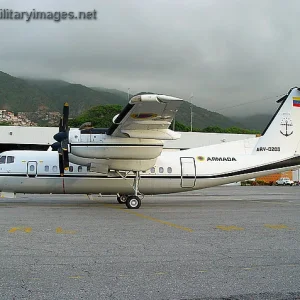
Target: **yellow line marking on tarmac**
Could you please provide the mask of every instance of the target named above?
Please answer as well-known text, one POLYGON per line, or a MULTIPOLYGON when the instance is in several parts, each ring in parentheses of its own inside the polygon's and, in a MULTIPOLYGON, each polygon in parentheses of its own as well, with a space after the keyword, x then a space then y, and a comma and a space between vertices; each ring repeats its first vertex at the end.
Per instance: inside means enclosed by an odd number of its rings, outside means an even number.
POLYGON ((163 272, 156 272, 155 275, 165 275, 167 273, 163 272))
POLYGON ((190 228, 181 226, 167 221, 165 221, 155 218, 145 215, 138 213, 128 209, 124 209, 123 207, 116 207, 115 205, 109 204, 104 204, 104 206, 116 209, 119 209, 127 213, 129 213, 137 216, 141 218, 147 219, 154 222, 169 226, 175 228, 185 231, 189 232, 193 232, 194 230, 190 228))
POLYGON ((71 230, 64 230, 60 227, 57 227, 56 229, 56 233, 59 234, 75 234, 76 232, 77 231, 71 230))
POLYGON ((208 271, 206 270, 202 270, 198 271, 200 273, 204 273, 208 271))
POLYGON ((235 226, 229 226, 220 225, 216 226, 216 228, 224 231, 229 231, 240 230, 244 230, 244 228, 235 226))
POLYGON ((138 213, 130 211, 128 211, 124 209, 124 211, 128 213, 133 214, 141 218, 147 219, 155 222, 169 226, 175 228, 185 231, 189 232, 193 232, 194 231, 193 229, 181 226, 167 221, 165 221, 148 216, 138 213))
POLYGON ((78 279, 82 278, 82 276, 69 276, 70 279, 78 279))
POLYGON ((267 228, 279 230, 280 229, 290 229, 287 225, 281 224, 264 224, 264 227, 268 227, 267 228))
POLYGON ((27 233, 29 233, 33 230, 32 229, 31 227, 13 227, 7 232, 11 233, 15 233, 13 232, 19 231, 27 233))

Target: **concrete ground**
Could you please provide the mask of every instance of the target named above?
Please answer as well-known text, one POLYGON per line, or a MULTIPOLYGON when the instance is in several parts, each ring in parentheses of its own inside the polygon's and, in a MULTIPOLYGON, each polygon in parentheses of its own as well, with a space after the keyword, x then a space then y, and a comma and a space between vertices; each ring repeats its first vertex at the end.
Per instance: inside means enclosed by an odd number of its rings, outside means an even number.
POLYGON ((250 187, 228 186, 207 189, 191 193, 155 196, 146 196, 139 210, 129 210, 116 202, 115 197, 95 197, 91 201, 85 195, 20 195, 15 199, 0 199, 0 299, 225 299, 300 299, 300 187, 250 187))

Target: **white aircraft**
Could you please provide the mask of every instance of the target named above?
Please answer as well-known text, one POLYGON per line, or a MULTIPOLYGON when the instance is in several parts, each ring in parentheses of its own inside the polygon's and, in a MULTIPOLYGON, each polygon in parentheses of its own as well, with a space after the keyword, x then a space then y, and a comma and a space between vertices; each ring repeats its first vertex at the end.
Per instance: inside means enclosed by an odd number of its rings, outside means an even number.
POLYGON ((140 208, 142 196, 146 194, 163 194, 195 190, 229 183, 299 168, 300 164, 300 88, 292 88, 287 95, 278 100, 280 106, 261 137, 257 137, 254 144, 249 143, 249 139, 173 152, 162 151, 163 144, 162 140, 178 138, 178 134, 168 129, 171 122, 182 100, 162 95, 142 95, 134 96, 120 114, 114 118, 112 126, 108 129, 95 129, 91 128, 68 130, 68 107, 65 103, 63 117, 60 123, 59 133, 54 136, 58 142, 51 146, 57 151, 4 151, 0 158, 0 189, 3 196, 13 196, 17 193, 64 194, 118 194, 117 200, 121 203, 125 203, 130 210, 140 208))

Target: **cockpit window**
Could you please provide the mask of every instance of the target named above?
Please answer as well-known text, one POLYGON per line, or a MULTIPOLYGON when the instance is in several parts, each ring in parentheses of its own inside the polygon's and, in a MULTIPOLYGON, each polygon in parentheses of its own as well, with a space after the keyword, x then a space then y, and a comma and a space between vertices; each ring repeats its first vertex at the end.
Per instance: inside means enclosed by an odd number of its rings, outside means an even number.
POLYGON ((8 165, 10 163, 14 163, 14 156, 9 156, 8 155, 7 160, 8 165))
POLYGON ((6 158, 6 156, 1 156, 0 159, 0 164, 5 164, 6 158))

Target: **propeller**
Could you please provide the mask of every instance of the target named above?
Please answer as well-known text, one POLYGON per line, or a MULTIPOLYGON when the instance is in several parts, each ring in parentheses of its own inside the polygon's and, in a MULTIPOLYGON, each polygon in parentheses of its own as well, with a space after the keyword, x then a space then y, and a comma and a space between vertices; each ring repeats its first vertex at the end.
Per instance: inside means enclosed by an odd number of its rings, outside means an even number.
POLYGON ((64 170, 68 170, 69 166, 68 147, 68 141, 69 129, 68 125, 69 111, 69 106, 67 102, 64 104, 62 117, 60 118, 59 125, 59 132, 54 135, 53 138, 57 141, 51 145, 51 146, 54 151, 58 151, 59 155, 59 163, 60 175, 63 176, 64 174, 64 170))

